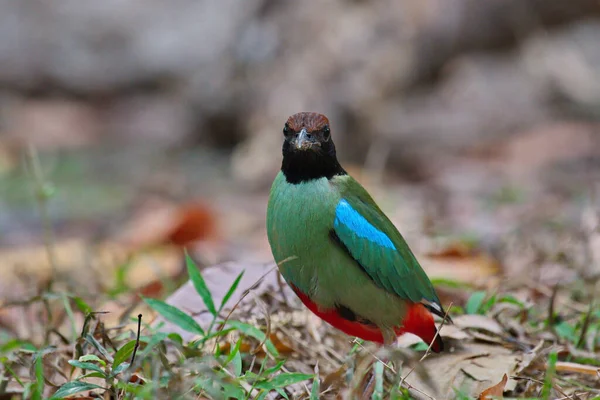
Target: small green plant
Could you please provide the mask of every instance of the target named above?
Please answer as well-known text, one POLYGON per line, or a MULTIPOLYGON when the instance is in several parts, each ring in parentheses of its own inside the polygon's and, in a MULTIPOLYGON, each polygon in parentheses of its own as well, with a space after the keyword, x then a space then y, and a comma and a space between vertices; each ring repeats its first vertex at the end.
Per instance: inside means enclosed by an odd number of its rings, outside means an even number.
MULTIPOLYGON (((198 338, 185 344, 179 335, 162 332, 146 326, 147 336, 140 336, 141 313, 138 320, 138 330, 136 339, 125 340, 116 351, 111 351, 85 330, 81 338, 90 352, 68 361, 73 371, 77 369, 82 372, 73 379, 59 387, 51 399, 55 399, 90 390, 113 393, 118 398, 151 399, 160 394, 202 396, 216 399, 225 398, 241 399, 264 398, 273 390, 288 399, 285 387, 311 379, 316 380, 317 384, 311 396, 319 390, 318 381, 314 375, 287 371, 276 347, 261 329, 241 321, 221 319, 221 313, 239 284, 243 273, 238 276, 228 290, 222 302, 217 307, 203 278, 190 256, 186 252, 186 262, 189 276, 198 294, 213 317, 208 327, 203 328, 192 317, 175 307, 157 299, 147 298, 142 299, 166 320, 186 331, 194 334, 198 338), (216 339, 234 331, 243 336, 254 338, 265 348, 265 355, 259 362, 256 356, 241 352, 242 337, 238 340, 228 353, 223 352, 216 339), (141 351, 136 359, 136 352, 139 347, 141 351)), ((36 360, 36 380, 30 388, 34 397, 43 391, 44 377, 37 374, 40 356, 36 360)))
POLYGON ((509 294, 501 294, 503 295, 492 294, 489 298, 487 292, 483 291, 476 291, 471 294, 465 305, 464 310, 465 314, 477 314, 484 315, 491 310, 493 306, 499 303, 509 303, 517 306, 521 309, 525 309, 525 305, 515 297, 509 294))

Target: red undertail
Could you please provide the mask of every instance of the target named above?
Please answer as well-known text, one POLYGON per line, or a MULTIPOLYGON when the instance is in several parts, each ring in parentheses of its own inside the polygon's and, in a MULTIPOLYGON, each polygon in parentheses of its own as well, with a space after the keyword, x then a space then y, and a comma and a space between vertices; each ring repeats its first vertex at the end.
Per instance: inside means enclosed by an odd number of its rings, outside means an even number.
MULTIPOLYGON (((306 306, 315 314, 322 319, 336 328, 351 336, 355 336, 362 339, 383 344, 384 340, 382 333, 376 326, 346 319, 339 313, 337 309, 321 310, 310 298, 292 285, 292 288, 306 306)), ((432 314, 420 303, 412 303, 404 320, 400 322, 402 325, 394 329, 397 336, 406 333, 411 333, 417 335, 429 345, 435 339, 435 341, 431 347, 434 352, 439 352, 443 350, 443 343, 440 336, 435 337, 437 332, 432 314)))

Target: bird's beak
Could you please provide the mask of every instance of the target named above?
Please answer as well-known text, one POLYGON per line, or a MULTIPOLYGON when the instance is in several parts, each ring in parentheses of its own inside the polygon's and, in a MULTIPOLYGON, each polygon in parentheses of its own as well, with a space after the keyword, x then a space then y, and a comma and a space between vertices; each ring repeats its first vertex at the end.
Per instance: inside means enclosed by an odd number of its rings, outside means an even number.
POLYGON ((304 150, 308 149, 313 146, 313 141, 309 138, 307 132, 305 128, 303 128, 299 133, 296 139, 296 142, 295 146, 297 150, 304 150))

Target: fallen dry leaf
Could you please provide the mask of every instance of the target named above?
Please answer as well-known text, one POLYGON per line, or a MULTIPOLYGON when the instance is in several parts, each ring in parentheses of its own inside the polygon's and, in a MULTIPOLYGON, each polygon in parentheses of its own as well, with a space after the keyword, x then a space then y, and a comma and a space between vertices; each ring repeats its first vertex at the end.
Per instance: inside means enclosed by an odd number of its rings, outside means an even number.
POLYGON ((502 335, 504 332, 500 324, 493 319, 489 317, 483 315, 473 314, 466 314, 453 317, 454 325, 460 328, 465 329, 475 329, 482 330, 493 333, 497 335, 502 335))
MULTIPOLYGON (((280 339, 278 333, 270 333, 269 338, 278 352, 281 354, 292 354, 295 350, 286 343, 280 339)), ((262 347, 258 349, 255 348, 257 344, 243 341, 240 346, 240 351, 243 353, 248 353, 252 352, 254 355, 263 356, 265 353, 262 347)), ((231 342, 224 341, 219 343, 220 350, 222 354, 229 354, 231 347, 231 342)))
POLYGON ((197 202, 184 205, 177 212, 177 217, 171 230, 166 237, 169 243, 184 247, 194 242, 206 239, 215 235, 216 229, 216 222, 213 211, 205 204, 197 202))
MULTIPOLYGON (((476 397, 484 390, 499 382, 505 374, 509 376, 513 373, 520 359, 518 354, 501 346, 467 342, 463 347, 452 353, 445 353, 427 358, 421 363, 427 371, 436 371, 431 383, 426 382, 417 375, 413 374, 406 379, 407 383, 418 389, 431 394, 437 393, 436 398, 454 398, 456 394, 455 390, 459 390, 466 395, 476 397)), ((509 379, 504 390, 512 390, 516 385, 516 381, 509 379)), ((411 395, 418 399, 424 398, 417 392, 411 390, 411 395)))
POLYGON ((198 241, 216 238, 217 223, 214 211, 202 201, 195 201, 180 205, 158 200, 149 200, 145 203, 140 204, 135 213, 116 236, 115 240, 127 244, 134 249, 143 247, 170 244, 183 247, 198 241))
POLYGON ((151 282, 138 289, 136 295, 140 295, 144 297, 151 298, 161 298, 164 294, 165 286, 161 280, 155 280, 151 282))
POLYGON ((480 251, 474 250, 465 244, 457 243, 435 252, 422 255, 418 257, 419 261, 424 269, 431 278, 446 279, 458 282, 476 285, 494 285, 496 281, 495 277, 501 273, 501 268, 499 262, 492 256, 480 251))
MULTIPOLYGON (((600 376, 600 368, 594 366, 575 363, 569 362, 558 361, 555 365, 556 371, 565 372, 584 374, 592 376, 600 376)), ((544 367, 548 367, 545 364, 544 367)))
POLYGON ((499 399, 503 399, 503 395, 504 389, 508 380, 507 374, 504 374, 502 380, 497 384, 488 388, 481 393, 478 398, 480 400, 485 400, 494 398, 499 399))
POLYGON ((472 337, 461 328, 453 324, 444 324, 440 331, 440 335, 444 338, 448 338, 454 340, 463 340, 468 339, 472 337))

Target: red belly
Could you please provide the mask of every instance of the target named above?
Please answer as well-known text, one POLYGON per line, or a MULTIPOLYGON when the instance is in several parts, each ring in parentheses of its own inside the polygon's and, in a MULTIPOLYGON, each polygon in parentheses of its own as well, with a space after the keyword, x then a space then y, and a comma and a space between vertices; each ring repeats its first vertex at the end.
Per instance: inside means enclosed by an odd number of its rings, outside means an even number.
MULTIPOLYGON (((336 328, 351 336, 355 336, 365 340, 384 344, 384 338, 380 329, 375 326, 361 323, 357 321, 351 321, 342 317, 337 309, 324 310, 320 309, 311 299, 297 288, 292 285, 292 288, 302 301, 311 311, 322 319, 336 328)), ((404 333, 411 333, 417 335, 428 344, 432 342, 437 332, 432 314, 420 303, 411 303, 407 314, 403 321, 399 321, 399 326, 393 330, 398 336, 404 333)), ((435 352, 440 352, 443 348, 443 343, 439 334, 431 348, 435 352)))

